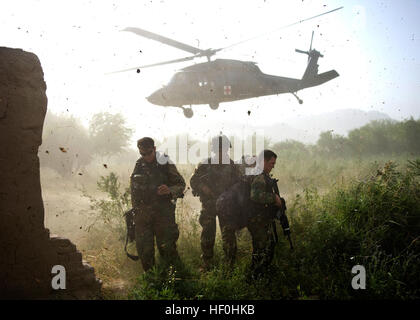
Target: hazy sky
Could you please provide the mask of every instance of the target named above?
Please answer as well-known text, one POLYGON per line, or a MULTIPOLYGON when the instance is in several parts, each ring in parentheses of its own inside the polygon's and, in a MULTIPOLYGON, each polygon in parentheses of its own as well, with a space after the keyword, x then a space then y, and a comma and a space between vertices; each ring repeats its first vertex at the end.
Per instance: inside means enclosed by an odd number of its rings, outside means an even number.
MULTIPOLYGON (((411 116, 420 117, 420 110, 417 95, 420 90, 419 32, 420 20, 420 1, 306 1, 288 1, 268 0, 232 1, 221 0, 203 1, 192 0, 164 1, 83 1, 1 0, 0 5, 1 46, 19 48, 36 53, 42 64, 47 85, 48 107, 52 112, 73 114, 87 123, 92 114, 102 111, 121 112, 127 119, 130 126, 136 129, 136 138, 145 135, 161 136, 184 132, 201 137, 222 130, 229 135, 229 122, 243 127, 268 125, 301 115, 315 114, 341 109, 353 108, 385 112, 397 120, 411 116), (218 53, 214 58, 223 58, 256 61, 263 73, 300 78, 306 67, 307 56, 295 53, 294 48, 308 50, 312 30, 315 30, 314 47, 325 56, 319 60, 319 71, 337 70, 339 77, 323 85, 298 92, 305 104, 299 105, 291 94, 258 98, 222 104, 216 112, 205 105, 193 106, 195 116, 187 120, 180 109, 155 106, 144 100, 148 95, 170 79, 175 71, 191 64, 190 62, 142 70, 139 75, 135 71, 110 75, 104 73, 136 66, 188 56, 186 52, 120 30, 128 26, 142 28, 203 49, 223 47, 340 6, 344 9, 288 29, 282 30, 218 53)), ((194 63, 205 62, 198 58, 194 63)))

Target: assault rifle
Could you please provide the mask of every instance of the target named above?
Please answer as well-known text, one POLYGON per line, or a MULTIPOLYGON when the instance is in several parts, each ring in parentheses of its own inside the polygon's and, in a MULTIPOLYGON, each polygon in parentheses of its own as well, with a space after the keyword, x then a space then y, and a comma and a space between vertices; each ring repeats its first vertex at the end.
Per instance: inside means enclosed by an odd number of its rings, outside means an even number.
POLYGON ((133 260, 136 261, 140 258, 139 257, 128 253, 127 248, 128 242, 131 242, 135 240, 135 225, 134 218, 135 212, 134 208, 132 208, 124 213, 126 224, 127 232, 125 245, 124 249, 128 257, 133 260))
MULTIPOLYGON (((279 220, 283 230, 284 235, 288 237, 288 242, 289 240, 291 250, 293 250, 293 246, 292 241, 290 235, 290 228, 288 219, 286 213, 287 208, 286 205, 284 198, 280 197, 280 193, 277 185, 278 179, 272 179, 272 184, 274 192, 279 196, 281 200, 282 206, 281 208, 278 208, 275 214, 275 218, 279 220)), ((276 228, 275 226, 275 222, 273 222, 273 228, 276 242, 278 241, 276 228)))

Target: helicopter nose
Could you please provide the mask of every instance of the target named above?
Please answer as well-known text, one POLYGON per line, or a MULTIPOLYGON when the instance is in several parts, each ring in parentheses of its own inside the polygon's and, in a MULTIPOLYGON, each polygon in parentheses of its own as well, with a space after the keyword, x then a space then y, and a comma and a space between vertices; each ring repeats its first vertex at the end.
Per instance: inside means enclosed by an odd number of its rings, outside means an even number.
POLYGON ((154 93, 149 96, 145 98, 149 101, 149 102, 153 104, 157 104, 155 93, 154 93))
POLYGON ((164 105, 164 92, 162 92, 162 89, 156 91, 146 98, 150 103, 157 105, 164 105))
POLYGON ((146 96, 146 100, 151 103, 154 104, 154 100, 152 95, 151 95, 147 97, 146 96))

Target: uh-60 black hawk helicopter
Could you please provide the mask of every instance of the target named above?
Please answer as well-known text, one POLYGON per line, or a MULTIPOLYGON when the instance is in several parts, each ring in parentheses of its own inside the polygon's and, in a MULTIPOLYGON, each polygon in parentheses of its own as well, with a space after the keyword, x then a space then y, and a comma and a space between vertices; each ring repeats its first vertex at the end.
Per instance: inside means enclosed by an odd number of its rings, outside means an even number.
MULTIPOLYGON (((139 73, 141 68, 150 67, 186 61, 201 57, 206 57, 208 61, 183 68, 173 76, 169 83, 146 98, 152 104, 163 106, 170 106, 182 108, 185 116, 190 119, 193 115, 191 105, 208 104, 213 111, 218 108, 220 103, 276 94, 287 93, 293 94, 301 105, 303 101, 296 95, 297 91, 322 84, 339 76, 337 72, 333 70, 318 74, 318 58, 323 56, 320 52, 312 48, 313 31, 309 51, 295 50, 296 52, 308 55, 308 63, 302 79, 296 79, 264 74, 254 62, 224 59, 217 59, 211 62, 210 57, 220 51, 255 38, 239 42, 225 48, 203 50, 165 37, 142 29, 130 27, 121 31, 129 31, 141 36, 166 44, 193 54, 193 56, 126 69, 117 72, 135 70, 139 73), (184 108, 185 104, 191 107, 184 108)), ((285 28, 332 12, 343 8, 340 7, 277 29, 285 28)))

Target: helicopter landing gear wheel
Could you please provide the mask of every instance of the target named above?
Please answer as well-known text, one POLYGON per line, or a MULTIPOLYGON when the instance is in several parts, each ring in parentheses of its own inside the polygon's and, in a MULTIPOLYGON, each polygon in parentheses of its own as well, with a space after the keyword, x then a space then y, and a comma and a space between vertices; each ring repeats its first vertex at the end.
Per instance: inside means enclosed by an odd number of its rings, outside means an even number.
POLYGON ((218 109, 219 105, 219 103, 210 103, 209 105, 212 110, 214 110, 218 109))
POLYGON ((303 100, 299 98, 296 94, 297 93, 293 93, 292 91, 292 95, 298 100, 299 104, 303 104, 303 100))
POLYGON ((183 108, 183 112, 185 117, 188 118, 192 118, 193 116, 193 111, 191 107, 189 108, 183 108))

